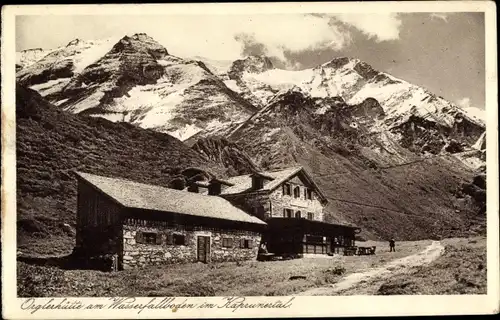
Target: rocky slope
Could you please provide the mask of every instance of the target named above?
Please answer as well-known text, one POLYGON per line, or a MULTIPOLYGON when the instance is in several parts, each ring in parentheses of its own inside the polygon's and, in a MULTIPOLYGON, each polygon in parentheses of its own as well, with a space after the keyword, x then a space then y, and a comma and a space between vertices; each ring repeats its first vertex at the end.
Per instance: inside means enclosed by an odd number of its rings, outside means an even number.
POLYGON ((209 137, 198 139, 191 147, 191 148, 205 157, 213 161, 222 165, 230 171, 229 176, 251 173, 259 169, 254 163, 251 157, 240 149, 237 144, 233 143, 222 137, 209 137))
POLYGON ((17 235, 19 250, 25 253, 62 253, 72 249, 76 202, 76 181, 71 172, 75 170, 110 176, 116 176, 141 182, 168 186, 173 178, 190 174, 190 170, 196 170, 219 176, 226 174, 226 169, 189 148, 178 140, 166 134, 138 128, 126 123, 113 123, 104 119, 84 117, 59 110, 34 91, 17 85, 16 94, 17 206, 18 210, 17 235))
POLYGON ((436 155, 425 157, 398 142, 398 135, 390 132, 371 134, 369 128, 386 114, 374 100, 367 100, 360 104, 350 106, 340 98, 313 98, 297 86, 273 97, 269 104, 233 132, 228 138, 253 157, 257 165, 266 169, 283 167, 300 164, 311 172, 330 200, 327 210, 329 220, 336 222, 351 222, 363 227, 363 237, 370 238, 396 237, 402 239, 417 239, 432 237, 466 235, 476 229, 476 225, 484 226, 485 217, 456 196, 463 182, 472 179, 474 172, 461 159, 459 154, 443 151, 436 155))

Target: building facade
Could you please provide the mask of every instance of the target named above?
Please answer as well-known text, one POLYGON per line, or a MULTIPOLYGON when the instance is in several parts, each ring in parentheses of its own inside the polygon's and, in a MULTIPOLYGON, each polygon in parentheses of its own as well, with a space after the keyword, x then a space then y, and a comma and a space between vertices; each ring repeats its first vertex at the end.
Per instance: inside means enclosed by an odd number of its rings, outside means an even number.
POLYGON ((262 239, 266 244, 268 251, 278 254, 302 255, 311 254, 327 254, 342 253, 346 247, 354 246, 355 234, 359 232, 359 228, 350 226, 331 224, 324 221, 324 209, 328 202, 323 193, 310 176, 301 166, 280 170, 230 177, 220 189, 220 196, 228 200, 236 206, 266 222, 268 225, 262 239))
POLYGON ((223 198, 171 189, 124 180, 99 176, 86 173, 76 173, 78 180, 77 221, 75 256, 82 257, 84 261, 90 261, 97 256, 112 259, 110 269, 119 270, 152 265, 193 262, 199 261, 203 263, 255 259, 266 223, 236 207, 223 198))

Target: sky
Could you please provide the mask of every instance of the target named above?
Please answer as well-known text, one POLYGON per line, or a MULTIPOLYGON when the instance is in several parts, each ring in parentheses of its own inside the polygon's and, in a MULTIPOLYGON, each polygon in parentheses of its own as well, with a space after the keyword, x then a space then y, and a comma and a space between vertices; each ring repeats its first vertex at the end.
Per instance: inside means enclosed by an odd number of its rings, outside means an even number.
POLYGON ((234 60, 252 54, 263 54, 272 57, 278 67, 296 70, 314 67, 337 57, 345 56, 362 59, 376 69, 387 72, 399 78, 424 87, 432 92, 464 107, 485 108, 485 26, 483 13, 439 13, 316 14, 204 15, 159 15, 155 16, 97 15, 17 16, 16 21, 16 51, 33 48, 50 49, 65 45, 75 38, 90 40, 129 35, 142 32, 146 33, 163 45, 171 54, 182 57, 192 57, 199 56, 216 60, 234 60))

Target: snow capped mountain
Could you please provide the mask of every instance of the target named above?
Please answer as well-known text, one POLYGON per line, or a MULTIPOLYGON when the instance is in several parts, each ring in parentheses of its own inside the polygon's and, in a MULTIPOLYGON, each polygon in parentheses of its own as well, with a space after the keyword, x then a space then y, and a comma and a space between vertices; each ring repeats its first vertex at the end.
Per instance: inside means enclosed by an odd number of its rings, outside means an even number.
POLYGON ((254 107, 231 90, 201 62, 193 60, 186 60, 168 54, 167 50, 153 39, 145 34, 136 34, 132 36, 126 36, 115 43, 111 40, 95 42, 77 40, 70 43, 67 47, 53 52, 28 68, 21 70, 17 75, 19 81, 38 91, 52 102, 67 111, 106 118, 111 121, 126 121, 142 127, 168 133, 182 140, 186 139, 196 134, 211 133, 220 133, 237 123, 244 121, 255 111, 254 107))
POLYGON ((400 122, 407 120, 411 115, 418 115, 452 128, 455 121, 455 116, 459 114, 466 117, 471 121, 484 124, 479 117, 471 117, 469 113, 442 98, 435 95, 423 88, 409 83, 386 73, 377 71, 367 64, 357 59, 352 59, 345 57, 340 57, 314 68, 297 71, 282 70, 270 67, 264 70, 256 68, 252 69, 247 68, 238 73, 232 73, 232 78, 240 87, 240 91, 249 91, 264 105, 280 90, 287 89, 298 86, 313 97, 329 97, 340 96, 350 104, 357 104, 368 98, 374 98, 380 103, 387 115, 387 119, 396 120, 400 122))
POLYGON ((425 152, 437 153, 456 139, 466 151, 477 141, 484 130, 484 122, 479 118, 423 88, 374 69, 358 59, 340 57, 313 68, 296 71, 277 69, 267 56, 251 56, 231 62, 195 57, 188 59, 173 56, 161 45, 146 34, 136 34, 118 39, 110 39, 95 41, 73 40, 65 46, 51 51, 41 59, 18 71, 17 76, 19 82, 36 90, 52 102, 67 111, 105 118, 112 121, 126 121, 142 127, 168 133, 182 140, 212 135, 225 135, 237 131, 247 120, 256 116, 255 112, 272 104, 286 93, 296 92, 317 104, 313 112, 318 115, 327 113, 345 104, 352 107, 349 126, 355 130, 364 130, 365 134, 378 135, 381 143, 388 140, 403 144, 418 153, 425 152), (361 116, 367 112, 375 112, 373 117, 361 116))
MULTIPOLYGON (((113 37, 108 39, 93 41, 86 41, 79 39, 74 39, 65 46, 52 50, 48 50, 46 55, 37 61, 31 60, 32 63, 27 65, 17 72, 16 76, 19 83, 28 86, 37 91, 43 96, 46 96, 60 91, 70 80, 75 75, 79 73, 89 65, 94 62, 111 49, 115 42, 113 37)), ((24 55, 18 57, 21 61, 24 55)))
POLYGON ((23 50, 21 51, 16 53, 16 66, 17 70, 31 65, 38 61, 50 52, 53 50, 45 50, 41 48, 33 48, 35 49, 31 49, 23 50))

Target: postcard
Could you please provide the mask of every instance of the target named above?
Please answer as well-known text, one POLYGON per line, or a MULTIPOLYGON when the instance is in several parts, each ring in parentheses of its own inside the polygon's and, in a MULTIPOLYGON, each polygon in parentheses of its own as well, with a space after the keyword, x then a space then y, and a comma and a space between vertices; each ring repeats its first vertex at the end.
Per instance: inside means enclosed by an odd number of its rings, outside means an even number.
POLYGON ((499 311, 498 132, 496 17, 495 3, 483 1, 252 3, 62 5, 11 5, 2 7, 2 305, 6 319, 329 317, 334 316, 488 314, 499 311))

